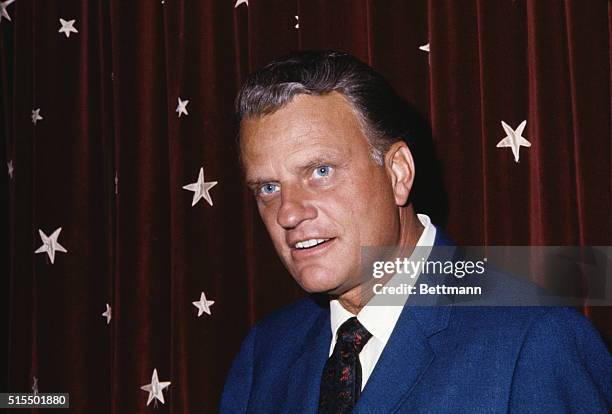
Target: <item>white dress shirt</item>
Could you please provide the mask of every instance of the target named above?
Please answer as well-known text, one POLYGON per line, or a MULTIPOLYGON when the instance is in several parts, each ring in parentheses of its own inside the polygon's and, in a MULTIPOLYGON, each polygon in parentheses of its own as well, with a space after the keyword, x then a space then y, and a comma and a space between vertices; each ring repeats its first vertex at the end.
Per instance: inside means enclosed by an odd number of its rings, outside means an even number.
MULTIPOLYGON (((369 306, 365 305, 356 316, 358 320, 372 335, 360 353, 359 357, 362 369, 362 381, 361 388, 362 391, 387 343, 399 318, 408 295, 403 295, 403 303, 390 306, 382 305, 369 306)), ((347 320, 355 315, 344 308, 337 299, 330 300, 330 311, 332 338, 329 353, 330 357, 336 343, 336 334, 339 327, 347 320)), ((433 246, 436 234, 436 229, 427 215, 419 214, 417 216, 424 228, 417 242, 417 247, 433 246)), ((412 281, 416 281, 416 276, 412 281)))

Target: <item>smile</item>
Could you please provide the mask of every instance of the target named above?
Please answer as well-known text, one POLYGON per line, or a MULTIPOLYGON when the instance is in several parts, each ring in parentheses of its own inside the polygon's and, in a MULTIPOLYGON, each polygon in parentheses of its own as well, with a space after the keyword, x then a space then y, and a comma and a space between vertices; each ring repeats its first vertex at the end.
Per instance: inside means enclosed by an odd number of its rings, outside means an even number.
POLYGON ((331 239, 308 239, 310 240, 301 241, 297 242, 294 247, 298 249, 306 249, 319 245, 331 239))
POLYGON ((291 254, 294 260, 307 259, 305 258, 316 257, 320 254, 322 254, 330 248, 335 242, 336 238, 324 239, 317 239, 315 238, 297 242, 291 250, 291 254))

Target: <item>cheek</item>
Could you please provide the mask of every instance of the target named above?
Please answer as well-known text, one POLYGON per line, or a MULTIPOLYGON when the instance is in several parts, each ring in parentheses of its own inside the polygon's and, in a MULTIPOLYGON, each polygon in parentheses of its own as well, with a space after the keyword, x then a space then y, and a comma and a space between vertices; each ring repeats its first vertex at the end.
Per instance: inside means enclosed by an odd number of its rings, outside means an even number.
POLYGON ((353 180, 347 180, 341 185, 328 192, 320 201, 318 208, 322 216, 327 218, 334 226, 337 233, 343 240, 342 247, 343 251, 341 256, 352 256, 354 248, 359 248, 361 243, 361 234, 366 232, 362 227, 364 224, 364 219, 368 214, 368 207, 363 201, 363 197, 358 187, 358 183, 353 180))
POLYGON ((277 209, 272 205, 264 206, 258 203, 258 208, 260 216, 269 235, 278 252, 280 253, 279 249, 283 246, 284 234, 283 229, 279 226, 276 219, 277 217, 277 209))
POLYGON ((387 178, 378 174, 371 174, 369 180, 356 183, 354 199, 356 200, 351 208, 351 221, 354 225, 358 233, 361 246, 385 244, 393 240, 392 236, 395 232, 398 222, 397 206, 387 178))

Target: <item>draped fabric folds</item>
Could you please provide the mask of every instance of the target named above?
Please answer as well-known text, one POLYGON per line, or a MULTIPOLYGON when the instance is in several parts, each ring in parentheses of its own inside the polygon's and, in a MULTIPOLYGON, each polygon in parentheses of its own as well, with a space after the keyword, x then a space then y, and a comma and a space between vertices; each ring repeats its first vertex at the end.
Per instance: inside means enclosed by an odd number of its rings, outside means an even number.
MULTIPOLYGON (((159 412, 215 412, 228 367, 249 327, 267 313, 303 295, 281 265, 259 219, 252 195, 243 185, 235 144, 237 129, 232 115, 234 97, 246 73, 273 58, 297 49, 338 49, 350 52, 382 72, 422 118, 422 132, 438 156, 417 163, 419 206, 458 243, 501 245, 612 245, 612 183, 611 84, 612 4, 605 0, 394 1, 362 0, 252 0, 76 1, 16 0, 5 8, 11 20, 0 19, 1 132, 5 141, 7 170, 5 201, 8 206, 8 261, 3 282, 8 338, 8 373, 3 389, 30 393, 35 381, 39 392, 68 392, 73 412, 128 413, 149 412, 141 386, 150 383, 153 370, 171 385, 164 390, 165 404, 157 402, 159 412), (520 161, 515 162, 511 149, 495 146, 506 135, 502 121, 514 129, 527 120, 523 135, 533 145, 520 148, 520 161), (196 181, 201 166, 206 180, 219 182, 210 190, 213 206, 202 200, 192 207, 192 193, 181 188, 196 181), (68 253, 57 252, 53 264, 46 255, 33 252, 42 245, 39 229, 47 235, 61 227, 59 241, 68 253), (211 302, 211 315, 198 316, 193 304, 203 291, 211 302), (78 33, 59 33, 60 19, 73 20, 78 33), (101 315, 107 303, 113 308, 110 324, 101 315), (179 98, 188 101, 185 114, 176 113, 179 98), (39 107, 42 119, 33 124, 30 114, 39 107)), ((608 340, 612 337, 612 309, 584 309, 608 340)))

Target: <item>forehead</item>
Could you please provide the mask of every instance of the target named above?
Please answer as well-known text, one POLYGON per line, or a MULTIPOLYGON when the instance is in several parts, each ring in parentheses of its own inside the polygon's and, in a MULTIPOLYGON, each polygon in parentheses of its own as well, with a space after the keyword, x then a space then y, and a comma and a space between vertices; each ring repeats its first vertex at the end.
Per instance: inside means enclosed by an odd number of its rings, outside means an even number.
POLYGON ((288 162, 294 157, 306 157, 310 153, 330 152, 349 153, 364 146, 368 146, 359 121, 352 107, 340 93, 333 92, 322 96, 298 95, 287 105, 271 114, 260 117, 244 119, 241 123, 240 134, 240 147, 243 164, 248 175, 249 168, 258 164, 269 162, 274 158, 279 158, 288 162))

